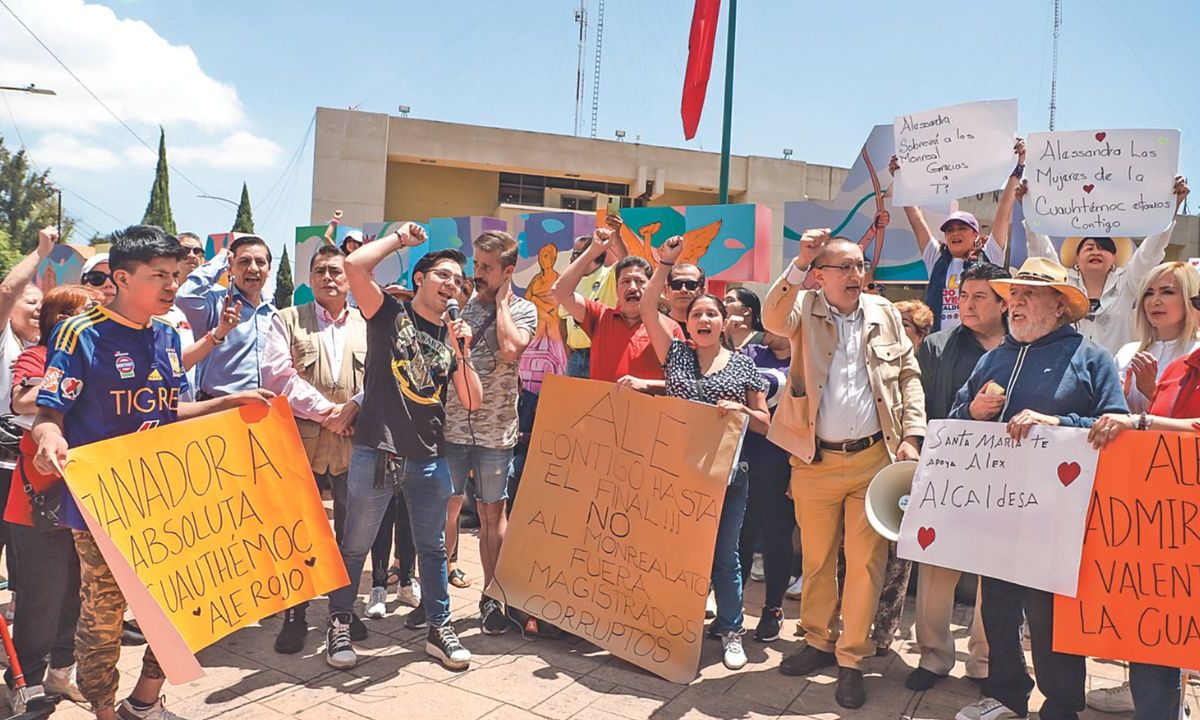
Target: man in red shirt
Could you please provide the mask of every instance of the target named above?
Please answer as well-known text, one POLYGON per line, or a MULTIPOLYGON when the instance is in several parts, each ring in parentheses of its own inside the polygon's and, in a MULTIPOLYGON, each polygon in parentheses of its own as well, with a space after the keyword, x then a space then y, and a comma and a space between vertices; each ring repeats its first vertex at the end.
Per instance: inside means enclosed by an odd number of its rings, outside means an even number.
MULTIPOLYGON (((575 289, 598 257, 611 249, 616 239, 614 231, 606 227, 596 228, 591 244, 562 274, 552 287, 552 295, 572 316, 591 340, 590 361, 590 379, 612 382, 622 381, 635 389, 646 390, 653 384, 661 385, 664 377, 662 367, 640 318, 640 301, 653 268, 644 258, 632 255, 624 257, 613 268, 617 289, 617 307, 609 307, 579 295, 575 289)), ((670 322, 672 335, 682 339, 683 335, 677 324, 670 322)))

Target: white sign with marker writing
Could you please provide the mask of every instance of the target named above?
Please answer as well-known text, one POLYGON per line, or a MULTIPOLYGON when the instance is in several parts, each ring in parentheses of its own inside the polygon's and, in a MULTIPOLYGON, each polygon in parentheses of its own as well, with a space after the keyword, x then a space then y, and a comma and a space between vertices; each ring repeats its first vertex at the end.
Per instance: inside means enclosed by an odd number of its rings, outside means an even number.
POLYGON ((1174 181, 1178 166, 1180 134, 1177 130, 1151 129, 1108 129, 1083 131, 1032 133, 1027 142, 1027 178, 1029 190, 1023 201, 1027 221, 1035 232, 1055 236, 1143 236, 1160 232, 1169 225, 1175 214, 1174 181))
POLYGON ((973 573, 1072 597, 1076 594, 1087 510, 1094 483, 1098 454, 1087 442, 1087 429, 1036 425, 1025 439, 1015 441, 1008 436, 1005 423, 949 420, 931 421, 901 527, 898 548, 900 558, 973 573))
POLYGON ((1016 164, 1013 148, 1017 126, 1017 99, 967 103, 899 116, 894 119, 895 148, 900 170, 895 176, 893 205, 899 207, 944 203, 971 195, 995 190, 1003 186, 1016 164))

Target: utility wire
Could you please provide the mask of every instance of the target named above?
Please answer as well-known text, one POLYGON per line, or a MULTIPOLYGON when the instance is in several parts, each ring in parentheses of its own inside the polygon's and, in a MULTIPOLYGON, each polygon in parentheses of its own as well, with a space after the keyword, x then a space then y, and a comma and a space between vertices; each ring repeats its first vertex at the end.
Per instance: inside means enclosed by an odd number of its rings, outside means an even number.
MULTIPOLYGON (((152 146, 135 131, 73 72, 54 52, 12 9, 4 0, 0 0, 0 4, 33 38, 72 78, 126 130, 141 144, 157 155, 158 149, 152 146)), ((204 194, 212 194, 192 180, 180 170, 168 162, 168 167, 178 176, 204 194)))

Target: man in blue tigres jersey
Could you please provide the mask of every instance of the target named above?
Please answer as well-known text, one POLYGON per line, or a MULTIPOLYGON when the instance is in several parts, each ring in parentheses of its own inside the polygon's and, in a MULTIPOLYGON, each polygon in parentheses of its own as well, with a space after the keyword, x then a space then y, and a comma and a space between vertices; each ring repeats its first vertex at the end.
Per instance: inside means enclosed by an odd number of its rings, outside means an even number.
MULTIPOLYGON (((109 304, 61 322, 51 335, 46 370, 38 398, 39 413, 32 433, 38 449, 34 462, 40 472, 59 475, 70 448, 245 404, 269 402, 270 391, 256 390, 198 403, 180 402, 180 393, 188 388, 179 336, 169 323, 154 318, 171 308, 178 285, 179 261, 185 253, 177 240, 155 226, 133 226, 113 234, 109 263, 117 294, 109 304)), ((115 706, 119 680, 118 663, 125 601, 73 498, 68 492, 62 495, 62 518, 72 529, 81 564, 82 601, 76 636, 78 686, 99 719, 168 720, 179 717, 165 710, 160 694, 164 675, 151 649, 147 648, 140 677, 130 697, 115 706)))

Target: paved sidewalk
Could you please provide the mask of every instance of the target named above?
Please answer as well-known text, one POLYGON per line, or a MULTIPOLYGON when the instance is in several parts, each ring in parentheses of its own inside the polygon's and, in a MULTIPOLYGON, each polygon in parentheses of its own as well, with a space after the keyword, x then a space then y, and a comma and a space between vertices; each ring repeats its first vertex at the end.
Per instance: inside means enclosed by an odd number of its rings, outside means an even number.
MULTIPOLYGON (((304 654, 280 657, 271 647, 281 619, 269 618, 259 627, 244 629, 199 654, 208 675, 192 684, 166 688, 169 709, 190 720, 303 718, 315 720, 416 718, 517 720, 524 718, 563 720, 715 718, 727 719, 774 718, 911 718, 947 720, 980 695, 975 685, 959 677, 942 682, 931 692, 913 693, 904 689, 903 680, 916 665, 910 611, 891 655, 871 661, 867 677, 868 705, 857 711, 844 711, 834 703, 834 674, 817 675, 808 680, 786 677, 776 670, 783 655, 800 648, 794 632, 798 603, 790 601, 784 636, 765 647, 746 633, 745 644, 750 663, 740 672, 729 672, 721 663, 720 642, 705 641, 699 676, 688 686, 669 683, 581 641, 526 640, 514 629, 502 636, 485 636, 479 631, 477 607, 481 577, 474 534, 464 530, 460 565, 475 582, 468 590, 451 589, 454 624, 474 658, 470 671, 454 673, 425 658, 423 631, 404 630, 402 620, 406 607, 382 620, 366 620, 372 636, 359 646, 362 660, 350 673, 327 668, 323 658, 325 603, 317 600, 309 607, 311 629, 304 654)), ((1124 670, 1114 663, 1090 661, 1089 688, 1116 685, 1124 679, 1124 670)), ((140 667, 141 648, 126 648, 122 656, 123 692, 131 688, 140 667)), ((747 590, 746 608, 757 615, 762 602, 763 584, 752 582, 747 590)), ((958 607, 956 616, 960 658, 965 657, 967 607, 958 607)), ((57 720, 92 717, 82 709, 66 702, 53 717, 57 720)), ((1089 712, 1082 716, 1088 720, 1130 718, 1089 712)), ((752 631, 758 617, 747 615, 746 626, 752 631)))

